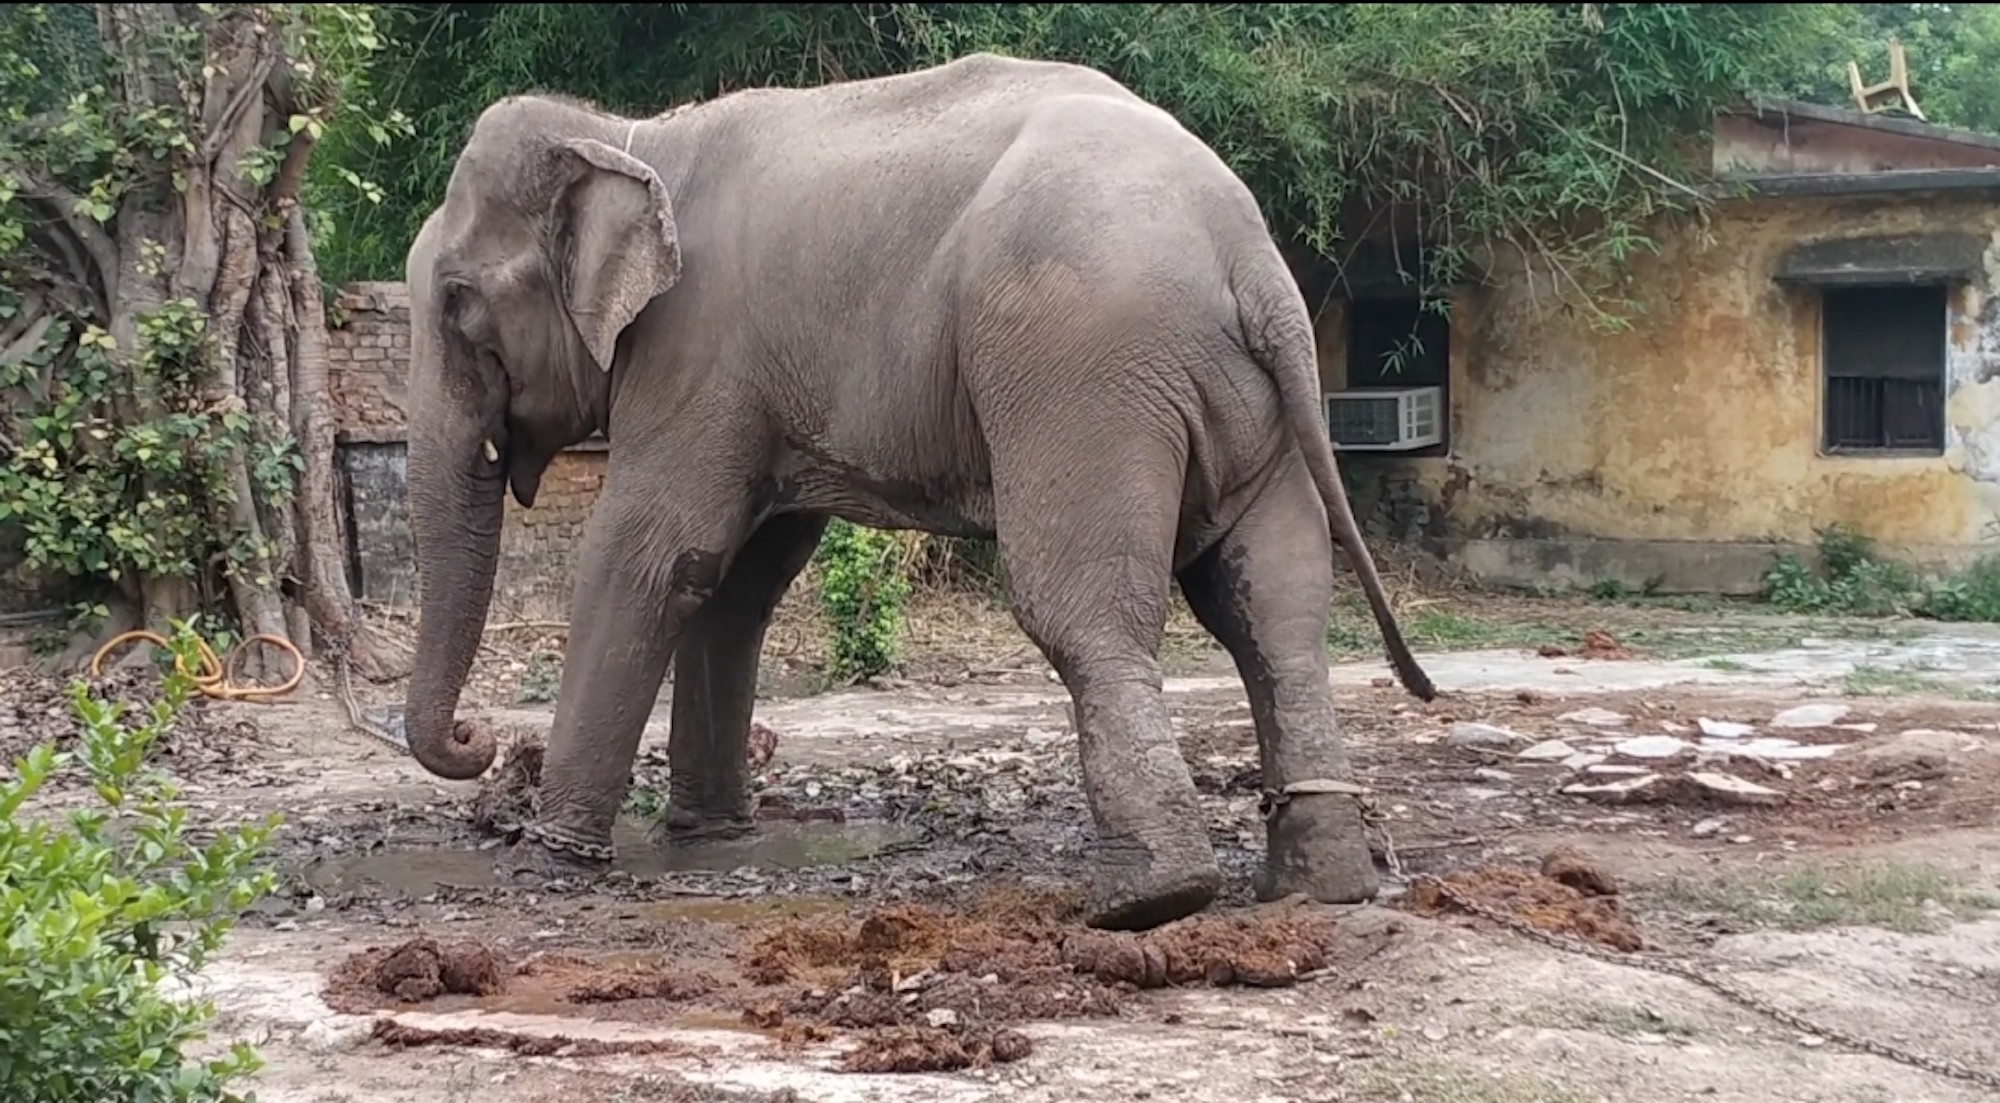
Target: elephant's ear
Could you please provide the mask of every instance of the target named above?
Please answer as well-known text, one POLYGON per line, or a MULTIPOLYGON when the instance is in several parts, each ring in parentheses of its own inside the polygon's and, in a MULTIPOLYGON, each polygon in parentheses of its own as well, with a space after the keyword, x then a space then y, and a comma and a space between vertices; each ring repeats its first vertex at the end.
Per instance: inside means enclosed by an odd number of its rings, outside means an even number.
POLYGON ((610 371, 618 336, 653 298, 669 289, 679 278, 681 264, 676 227, 668 192, 654 170, 629 154, 592 139, 570 139, 561 144, 558 154, 570 170, 554 201, 551 247, 565 305, 592 356, 603 371, 610 371))

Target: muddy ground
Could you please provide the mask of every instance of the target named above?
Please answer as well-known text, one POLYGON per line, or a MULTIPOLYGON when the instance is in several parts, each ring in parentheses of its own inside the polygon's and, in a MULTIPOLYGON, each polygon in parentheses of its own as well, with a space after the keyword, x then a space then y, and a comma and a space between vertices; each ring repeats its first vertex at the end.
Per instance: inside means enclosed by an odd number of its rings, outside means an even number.
MULTIPOLYGON (((1607 641, 1584 638, 1603 618, 1586 609, 1550 612, 1508 644, 1425 656, 1444 697, 1426 706, 1394 689, 1374 658, 1336 666, 1337 707, 1362 779, 1379 793, 1386 893, 1373 907, 1252 906, 1247 885, 1260 845, 1255 744, 1241 689, 1221 655, 1183 646, 1167 691, 1232 889, 1210 914, 1142 936, 1100 936, 1075 923, 1076 886, 1088 829, 1063 690, 1016 637, 982 653, 911 662, 914 674, 885 686, 760 701, 776 747, 760 771, 760 837, 667 853, 646 841, 645 816, 665 787, 666 694, 641 750, 613 879, 587 888, 509 886, 490 873, 507 825, 476 783, 445 783, 353 731, 323 693, 274 704, 207 706, 172 743, 167 759, 200 823, 284 813, 275 860, 286 886, 245 920, 200 985, 222 1011, 216 1041, 252 1040, 269 1062, 255 1088, 267 1103, 619 1100, 1410 1100, 1414 1103, 1568 1103, 1591 1100, 1959 1101, 1993 1094, 1790 1027, 1632 961, 1663 954, 1838 1030, 2000 1073, 2000 819, 2000 705, 1992 701, 2000 632, 1625 615, 1607 641), (1417 879, 1434 873, 1492 908, 1600 948, 1596 957, 1564 952, 1462 911, 1417 879)), ((518 653, 496 643, 477 689, 512 741, 533 742, 551 717, 518 653)), ((64 729, 59 711, 30 678, 9 676, 0 692, 0 754, 64 729)), ((399 695, 386 685, 362 691, 377 706, 399 695)))

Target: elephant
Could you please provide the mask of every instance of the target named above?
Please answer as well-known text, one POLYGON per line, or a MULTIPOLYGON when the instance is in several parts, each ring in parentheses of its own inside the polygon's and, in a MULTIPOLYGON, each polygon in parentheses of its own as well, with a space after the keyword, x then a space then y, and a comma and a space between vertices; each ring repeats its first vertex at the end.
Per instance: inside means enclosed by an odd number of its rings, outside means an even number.
POLYGON ((483 109, 406 257, 412 325, 406 497, 421 583, 419 638, 404 711, 412 754, 434 776, 477 778, 496 755, 490 729, 456 713, 492 595, 507 490, 526 508, 556 453, 597 433, 610 442, 606 474, 578 553, 569 642, 532 825, 502 855, 508 873, 582 880, 603 873, 643 727, 673 664, 665 842, 753 830, 744 760, 761 645, 774 608, 836 516, 861 525, 997 541, 1016 622, 1058 673, 1071 702, 1092 826, 1084 921, 1101 929, 1145 929, 1207 909, 1225 887, 1165 705, 1159 647, 1175 581, 1200 622, 1232 656, 1252 707, 1267 800, 1266 855, 1252 886, 1258 897, 1364 902, 1380 889, 1345 751, 1335 727, 1326 644, 1338 543, 1358 577, 1402 685, 1425 701, 1436 692, 1404 642, 1342 486, 1319 410, 1315 342, 1307 305, 1249 189, 1206 143, 1110 76, 1086 66, 976 54, 915 72, 804 89, 752 88, 638 120, 555 94, 511 95, 483 109))

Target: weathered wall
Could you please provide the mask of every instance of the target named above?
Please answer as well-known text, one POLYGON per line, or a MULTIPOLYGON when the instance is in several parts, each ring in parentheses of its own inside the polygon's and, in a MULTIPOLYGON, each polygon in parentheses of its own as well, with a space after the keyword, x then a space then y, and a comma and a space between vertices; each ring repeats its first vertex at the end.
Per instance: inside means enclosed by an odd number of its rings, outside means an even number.
MULTIPOLYGON (((2000 246, 1986 252, 1986 277, 1953 293, 1950 305, 1946 450, 1942 457, 1821 456, 1818 295, 1780 287, 1771 278, 1784 252, 1800 242, 1837 237, 1950 230, 2000 236, 2000 206, 1978 198, 1938 194, 1886 200, 1761 200, 1728 204, 1717 213, 1706 245, 1692 233, 1668 237, 1660 255, 1637 262, 1632 285, 1641 312, 1628 332, 1604 334, 1518 277, 1462 296, 1452 310, 1450 455, 1426 460, 1346 454, 1341 462, 1381 527, 1385 483, 1407 479, 1434 508, 1433 535, 1460 564, 1492 580, 1531 585, 1585 585, 1606 578, 1672 590, 1751 591, 1776 552, 1811 545, 1817 528, 1841 521, 1914 560, 1943 565, 2000 549, 2000 303, 1994 296, 2000 246)), ((1337 390, 1344 378, 1345 310, 1329 309, 1320 319, 1324 383, 1337 390)))
MULTIPOLYGON (((330 384, 340 438, 340 458, 351 524, 350 579, 365 600, 400 606, 412 604, 420 594, 404 498, 409 330, 408 295, 402 284, 356 284, 342 290, 329 334, 330 384)), ((508 497, 495 590, 495 616, 556 612, 567 605, 573 585, 573 569, 584 526, 601 485, 607 454, 603 444, 592 442, 558 455, 545 475, 533 510, 522 509, 508 497)))

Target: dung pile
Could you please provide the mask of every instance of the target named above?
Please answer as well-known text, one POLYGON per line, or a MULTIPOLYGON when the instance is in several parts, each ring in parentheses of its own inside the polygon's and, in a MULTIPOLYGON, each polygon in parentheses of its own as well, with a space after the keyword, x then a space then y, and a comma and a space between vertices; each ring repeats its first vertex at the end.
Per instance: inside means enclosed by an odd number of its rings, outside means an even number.
POLYGON ((541 776, 546 748, 544 742, 536 738, 521 738, 508 746, 498 769, 491 770, 482 778, 471 808, 472 823, 476 830, 485 835, 512 836, 534 821, 541 776))
MULTIPOLYGON (((1573 855, 1560 851, 1549 856, 1542 873, 1507 867, 1488 867, 1446 875, 1442 881, 1455 893, 1490 911, 1511 916, 1542 931, 1573 937, 1628 953, 1642 950, 1645 941, 1635 925, 1621 911, 1610 877, 1573 855)), ((1413 885, 1405 906, 1419 914, 1428 915, 1463 909, 1433 882, 1425 878, 1413 885)))
POLYGON ((448 994, 483 996, 503 991, 506 982, 498 959, 488 948, 469 940, 444 945, 428 937, 419 937, 395 946, 362 951, 348 958, 333 972, 324 995, 327 1004, 337 1010, 359 1013, 376 1008, 384 995, 405 1002, 420 1002, 448 994))
POLYGON ((803 987, 796 998, 750 1011, 751 1021, 770 1029, 791 1020, 862 1033, 862 1046, 846 1057, 846 1067, 858 1071, 940 1071, 1017 1060, 1029 1055, 1031 1044, 1007 1025, 1028 1021, 1114 1016, 1125 996, 1142 989, 1176 986, 1285 986, 1324 966, 1335 928, 1330 918, 1302 908, 1278 904, 1243 915, 1201 915, 1141 934, 1099 932, 1081 926, 1073 897, 1010 891, 992 896, 962 913, 906 904, 875 909, 857 920, 848 917, 789 920, 762 934, 739 957, 747 972, 758 984, 803 987))

